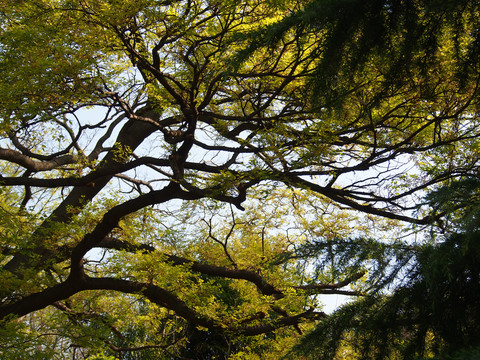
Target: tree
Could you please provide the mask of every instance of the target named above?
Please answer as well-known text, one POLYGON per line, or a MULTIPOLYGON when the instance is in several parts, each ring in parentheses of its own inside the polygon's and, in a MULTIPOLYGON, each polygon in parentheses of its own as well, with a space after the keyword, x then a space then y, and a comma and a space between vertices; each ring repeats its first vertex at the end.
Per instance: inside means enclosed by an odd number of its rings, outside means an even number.
POLYGON ((435 242, 424 244, 415 248, 413 260, 407 269, 404 281, 388 294, 377 294, 343 307, 304 338, 297 351, 313 358, 331 358, 338 357, 342 346, 348 345, 350 349, 357 349, 356 358, 396 358, 407 359, 416 358, 461 359, 472 359, 479 355, 480 311, 476 298, 480 285, 480 253, 478 247, 478 222, 472 220, 478 216, 478 195, 479 184, 478 177, 455 182, 428 195, 428 199, 435 208, 442 207, 448 210, 449 216, 456 216, 455 227, 451 226, 448 234, 435 237, 435 242), (460 215, 455 210, 461 204, 462 211, 460 215))
MULTIPOLYGON (((301 269, 297 249, 307 233, 332 241, 328 226, 334 224, 345 231, 357 219, 347 214, 350 209, 369 216, 427 226, 444 212, 429 213, 415 201, 427 190, 452 179, 477 174, 478 117, 478 64, 471 50, 477 39, 475 10, 468 3, 450 28, 445 17, 434 41, 434 57, 422 57, 422 47, 412 47, 407 64, 427 63, 425 67, 413 66, 403 81, 393 81, 392 69, 405 50, 383 58, 375 44, 362 45, 361 26, 347 33, 351 40, 336 44, 325 21, 312 29, 291 25, 289 13, 299 14, 311 5, 303 2, 211 1, 169 1, 38 0, 1 5, 1 160, 3 201, 0 316, 4 337, 34 345, 32 355, 45 350, 37 336, 71 352, 124 356, 149 349, 156 356, 176 356, 189 350, 185 342, 200 327, 207 330, 199 338, 212 338, 224 348, 236 343, 239 358, 251 342, 249 336, 269 334, 262 342, 271 348, 275 335, 292 345, 300 324, 324 318, 313 293, 359 294, 358 289, 345 288, 365 276, 367 261, 324 269, 312 277, 301 269), (353 66, 329 69, 327 81, 314 81, 317 97, 310 97, 313 80, 336 53, 348 62, 346 51, 358 46, 363 57, 353 66), (264 48, 250 40, 288 19, 287 26, 274 36, 275 46, 264 48), (467 54, 461 72, 456 71, 461 54, 467 54), (288 224, 295 223, 298 231, 289 236, 288 224), (451 41, 449 30, 461 29, 451 41)), ((386 24, 395 36, 385 37, 391 42, 403 36, 397 25, 386 24)), ((389 14, 389 8, 375 1, 376 9, 389 14)), ((5 341, 4 354, 13 351, 5 341)), ((335 14, 338 9, 332 5, 328 11, 335 14)))

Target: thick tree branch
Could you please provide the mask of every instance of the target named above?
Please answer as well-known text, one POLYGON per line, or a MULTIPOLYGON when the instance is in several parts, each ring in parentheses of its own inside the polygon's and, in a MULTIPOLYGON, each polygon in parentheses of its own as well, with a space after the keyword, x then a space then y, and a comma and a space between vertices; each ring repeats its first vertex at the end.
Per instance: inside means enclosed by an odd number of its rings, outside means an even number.
POLYGON ((151 205, 163 203, 173 199, 177 199, 192 200, 200 198, 194 194, 181 190, 178 184, 172 182, 161 190, 151 192, 125 202, 112 208, 104 215, 102 219, 97 225, 93 231, 85 236, 72 251, 71 258, 71 272, 70 276, 73 278, 81 278, 83 273, 83 258, 86 253, 102 241, 115 228, 122 217, 135 212, 143 208, 151 205))
POLYGON ((19 317, 54 304, 66 299, 77 293, 87 290, 111 290, 129 294, 136 294, 144 296, 154 303, 173 311, 191 323, 211 329, 252 336, 270 332, 281 327, 297 325, 305 319, 317 319, 325 317, 324 313, 315 312, 311 309, 298 315, 282 317, 259 325, 253 326, 225 328, 215 321, 198 313, 190 307, 173 293, 152 284, 143 283, 127 280, 112 278, 92 278, 85 275, 80 279, 70 278, 65 282, 26 297, 14 303, 0 307, 0 321, 19 317))
MULTIPOLYGON (((255 285, 260 293, 268 296, 272 296, 276 299, 280 299, 285 296, 284 291, 274 286, 258 273, 252 270, 242 269, 232 269, 220 266, 199 262, 175 255, 169 254, 162 254, 163 260, 168 263, 179 266, 188 266, 190 270, 196 272, 214 277, 243 280, 250 282, 255 285)), ((293 289, 305 290, 311 293, 318 294, 340 294, 357 296, 362 294, 357 291, 341 290, 341 288, 348 285, 364 276, 365 272, 360 272, 334 284, 312 284, 292 286, 293 289)), ((95 247, 108 249, 123 250, 134 252, 139 251, 151 252, 156 251, 154 247, 146 244, 134 245, 117 239, 112 237, 104 237, 95 247)))
POLYGON ((65 165, 78 163, 85 157, 78 155, 66 155, 60 156, 51 160, 45 161, 41 161, 33 160, 32 158, 14 150, 2 148, 0 148, 0 160, 5 160, 19 165, 32 172, 48 171, 65 165))
MULTIPOLYGON (((21 268, 35 268, 40 264, 45 264, 52 254, 42 243, 42 242, 52 225, 56 223, 66 223, 72 219, 79 211, 91 201, 94 197, 109 181, 113 174, 96 178, 96 181, 91 183, 92 186, 74 187, 65 199, 36 230, 31 237, 36 239, 36 248, 31 251, 32 255, 27 255, 23 253, 16 254, 3 268, 4 269, 18 275, 21 268)), ((148 123, 136 121, 128 121, 117 136, 117 143, 122 145, 123 148, 133 150, 149 135, 156 130, 156 127, 148 123)), ((118 157, 117 149, 115 148, 108 153, 93 172, 106 168, 117 165, 126 161, 118 157)), ((154 118, 158 118, 158 115, 153 111, 144 108, 141 113, 145 113, 154 118)))

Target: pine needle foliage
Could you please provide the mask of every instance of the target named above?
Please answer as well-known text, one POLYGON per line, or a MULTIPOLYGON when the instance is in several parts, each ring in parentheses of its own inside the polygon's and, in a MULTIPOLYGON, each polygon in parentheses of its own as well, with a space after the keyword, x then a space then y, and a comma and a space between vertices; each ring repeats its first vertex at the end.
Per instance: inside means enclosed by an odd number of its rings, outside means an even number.
MULTIPOLYGON (((345 305, 304 338, 303 342, 295 349, 296 353, 314 359, 343 359, 342 355, 347 347, 349 354, 356 353, 354 358, 365 359, 411 359, 415 358, 456 359, 474 359, 480 343, 480 307, 477 296, 480 292, 480 233, 478 223, 474 226, 473 220, 478 214, 480 204, 474 195, 479 189, 478 179, 465 179, 432 193, 426 198, 437 208, 450 208, 452 217, 455 208, 452 203, 458 204, 470 200, 469 207, 462 210, 461 217, 457 214, 456 231, 445 236, 443 240, 439 237, 434 242, 415 249, 414 264, 410 266, 401 286, 387 293, 379 291, 358 301, 345 305)), ((396 267, 401 267, 405 264, 397 263, 396 267)))
POLYGON ((450 47, 450 70, 453 76, 459 83, 459 89, 466 86, 472 75, 478 72, 480 49, 479 13, 480 5, 478 1, 464 0, 460 1, 442 0, 315 0, 301 3, 297 11, 279 21, 252 33, 249 46, 240 53, 239 60, 243 60, 262 47, 275 47, 279 41, 291 31, 295 31, 297 36, 306 38, 314 34, 318 37, 315 50, 310 55, 316 60, 316 69, 312 79, 312 100, 320 108, 336 106, 341 108, 349 94, 359 83, 357 77, 371 71, 373 65, 381 78, 381 85, 371 96, 380 98, 393 88, 400 88, 415 78, 417 85, 421 87, 425 97, 432 92, 435 85, 431 80, 432 74, 442 66, 442 52, 446 46, 450 47))

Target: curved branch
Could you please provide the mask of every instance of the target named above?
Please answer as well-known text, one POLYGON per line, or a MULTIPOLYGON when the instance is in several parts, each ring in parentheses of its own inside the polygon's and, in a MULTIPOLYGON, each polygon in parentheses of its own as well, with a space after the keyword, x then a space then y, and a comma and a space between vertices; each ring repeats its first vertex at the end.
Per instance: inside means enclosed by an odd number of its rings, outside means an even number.
POLYGON ((341 288, 346 286, 353 282, 358 280, 366 274, 366 272, 365 271, 361 271, 337 283, 331 284, 309 284, 305 285, 295 286, 296 289, 307 290, 312 290, 316 291, 321 290, 333 290, 341 288))
MULTIPOLYGON (((275 300, 285 297, 284 291, 271 284, 263 277, 258 273, 252 270, 242 269, 232 269, 220 266, 205 263, 170 254, 162 254, 164 261, 175 266, 188 266, 191 271, 214 277, 218 277, 248 281, 255 285, 260 293, 267 296, 273 296, 275 300)), ((341 288, 346 286, 364 276, 366 272, 359 272, 335 284, 311 284, 294 286, 290 287, 294 289, 305 290, 317 294, 339 294, 355 296, 361 295, 359 291, 341 290, 341 288)), ((139 251, 146 252, 151 252, 155 251, 155 247, 145 244, 135 245, 107 236, 100 241, 95 247, 107 249, 124 250, 131 252, 135 252, 139 251)))
MULTIPOLYGON (((313 191, 323 195, 340 204, 345 205, 360 212, 380 216, 386 218, 399 220, 414 224, 425 225, 431 223, 433 219, 429 216, 419 219, 395 213, 393 211, 375 207, 370 204, 362 204, 355 201, 348 197, 348 192, 339 189, 323 187, 319 185, 291 175, 288 175, 282 180, 288 183, 296 185, 301 187, 310 189, 313 191)), ((379 199, 372 199, 372 201, 379 201, 379 199)))
POLYGON ((273 331, 279 328, 287 326, 295 326, 299 324, 306 319, 322 319, 328 316, 323 312, 315 312, 312 308, 300 314, 294 316, 282 317, 278 319, 258 325, 236 329, 237 333, 247 336, 253 336, 268 333, 273 331))
POLYGON ((98 244, 115 228, 122 217, 135 212, 143 208, 151 205, 163 203, 173 199, 193 200, 200 198, 196 195, 183 191, 178 184, 172 182, 161 190, 151 192, 137 197, 137 198, 126 201, 114 207, 105 213, 102 219, 91 233, 87 234, 77 245, 72 251, 71 256, 71 272, 70 276, 73 278, 80 278, 83 273, 83 258, 86 253, 98 244))
MULTIPOLYGON (((130 170, 143 165, 147 166, 152 165, 163 167, 169 167, 171 164, 170 160, 145 156, 131 161, 127 163, 118 163, 107 166, 98 167, 93 171, 82 177, 71 177, 52 179, 48 179, 24 177, 4 177, 0 175, 0 184, 7 186, 15 186, 19 185, 40 187, 47 188, 52 188, 66 186, 90 186, 97 185, 96 180, 103 177, 108 176, 112 177, 117 174, 130 170)), ((193 170, 207 173, 218 174, 226 170, 224 166, 214 166, 202 163, 189 162, 185 162, 184 167, 187 170, 193 170)), ((239 172, 232 170, 228 170, 233 174, 237 174, 239 172)))
POLYGON ((9 149, 0 148, 0 160, 4 160, 12 162, 17 164, 25 168, 29 171, 34 172, 46 171, 54 169, 60 167, 64 165, 77 163, 83 159, 84 159, 84 156, 78 155, 65 155, 46 161, 38 161, 34 160, 30 157, 21 153, 21 152, 9 149))
MULTIPOLYGON (((17 254, 2 268, 21 277, 19 270, 26 266, 31 267, 40 264, 51 256, 51 251, 41 243, 46 240, 44 235, 51 227, 55 223, 66 223, 72 219, 83 207, 87 205, 104 186, 109 182, 113 174, 97 178, 91 186, 75 187, 64 200, 36 230, 31 237, 36 239, 36 246, 29 255, 22 253, 17 254)), ((122 128, 117 137, 117 143, 122 144, 123 147, 133 150, 146 139, 145 138, 155 131, 156 127, 151 124, 139 121, 134 121, 130 120, 122 128)), ((117 156, 115 147, 104 158, 93 172, 100 171, 125 162, 117 156)), ((159 116, 152 110, 142 109, 155 118, 159 116)))
MULTIPOLYGON (((182 300, 171 292, 152 284, 144 283, 121 279, 111 278, 94 278, 85 276, 78 280, 74 280, 70 277, 65 282, 26 297, 12 304, 0 307, 0 321, 16 318, 57 303, 77 293, 88 290, 111 290, 131 294, 136 294, 144 296, 157 305, 167 308, 191 323, 211 329, 252 336, 270 332, 281 327, 297 325, 305 319, 317 319, 327 317, 324 312, 315 312, 311 309, 295 316, 286 316, 255 326, 224 328, 214 320, 200 314, 190 307, 182 300)), ((240 324, 245 322, 239 321, 240 324)))
MULTIPOLYGON (((175 255, 169 254, 163 254, 164 260, 166 262, 176 266, 188 266, 191 271, 198 272, 205 275, 234 279, 245 280, 254 284, 263 295, 272 295, 278 298, 284 297, 283 292, 267 282, 268 281, 258 274, 258 273, 251 270, 241 269, 231 269, 219 266, 199 262, 175 255)), ((147 245, 133 245, 112 237, 105 237, 93 247, 99 247, 109 249, 133 251, 140 251, 151 252, 155 250, 154 247, 147 245)))

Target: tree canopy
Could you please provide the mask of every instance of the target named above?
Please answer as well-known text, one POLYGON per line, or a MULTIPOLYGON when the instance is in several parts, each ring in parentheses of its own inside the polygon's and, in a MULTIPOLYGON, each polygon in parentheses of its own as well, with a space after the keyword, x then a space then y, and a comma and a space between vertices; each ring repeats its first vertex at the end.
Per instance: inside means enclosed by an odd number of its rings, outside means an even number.
MULTIPOLYGON (((327 331, 337 342, 331 356, 339 349, 334 327, 344 339, 359 323, 338 326, 337 316, 350 317, 347 307, 331 316, 322 311, 320 294, 339 294, 362 298, 351 306, 373 310, 396 301, 386 289, 396 287, 409 294, 425 287, 425 282, 446 282, 455 271, 479 274, 476 256, 460 270, 453 265, 445 277, 423 269, 435 259, 462 257, 456 246, 468 235, 453 235, 436 247, 440 237, 423 235, 425 229, 453 233, 463 223, 475 224, 476 187, 460 187, 466 199, 450 202, 453 186, 479 178, 479 5, 474 1, 351 1, 65 0, 0 1, 0 250, 0 354, 5 358, 188 358, 277 359, 287 354, 305 331, 327 331), (402 288, 402 279, 412 266, 416 271, 402 288)), ((424 344, 403 353, 423 356, 461 347, 424 344)), ((436 331, 449 344, 452 334, 439 323, 412 340, 436 331)), ((471 346, 479 323, 475 321, 460 346, 471 346)), ((410 326, 415 327, 428 315, 420 310, 410 326)))

